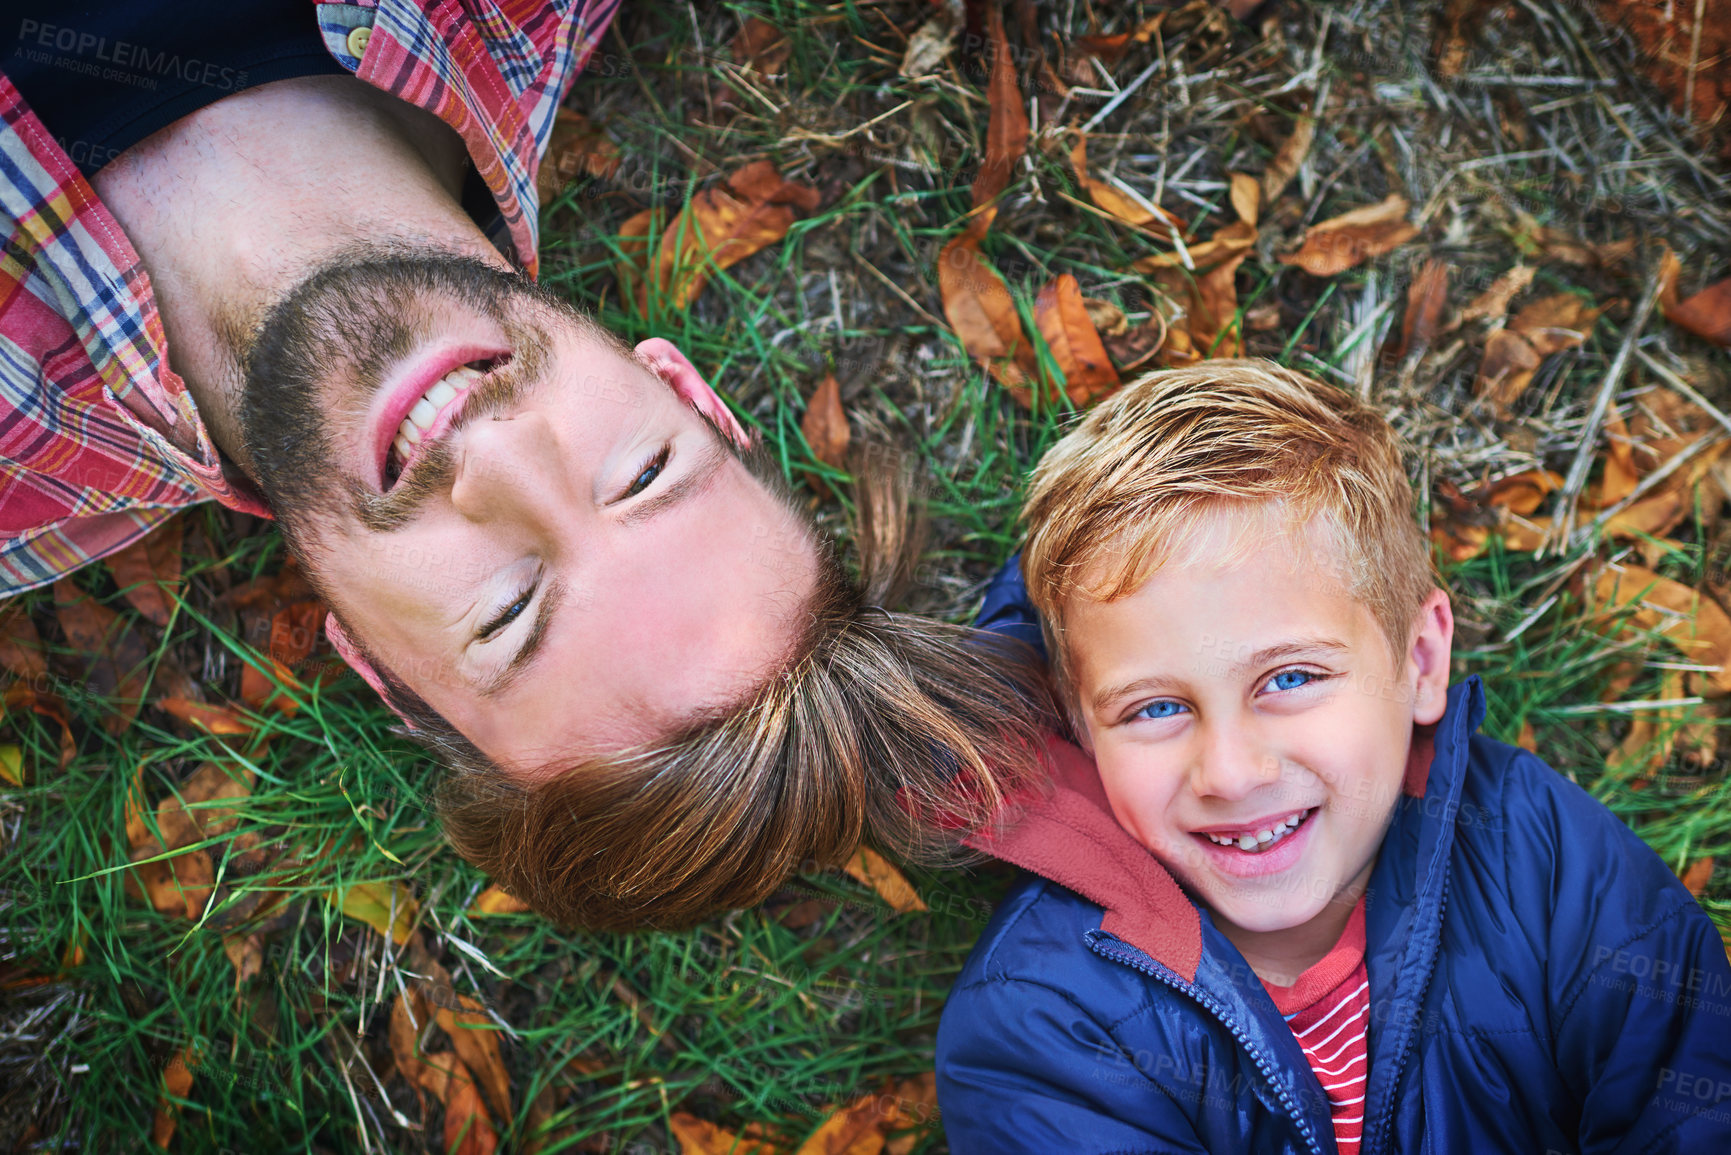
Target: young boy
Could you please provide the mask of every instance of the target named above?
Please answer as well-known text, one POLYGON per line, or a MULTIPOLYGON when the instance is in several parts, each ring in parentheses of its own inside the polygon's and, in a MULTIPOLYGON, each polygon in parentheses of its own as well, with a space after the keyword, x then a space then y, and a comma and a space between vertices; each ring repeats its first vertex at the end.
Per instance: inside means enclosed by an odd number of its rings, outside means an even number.
POLYGON ((981 849, 1033 872, 1000 906, 949 997, 938 1038, 937 1087, 952 1152, 1249 1153, 1731 1152, 1731 967, 1715 927, 1662 861, 1605 808, 1533 755, 1475 734, 1486 706, 1476 677, 1450 688, 1450 600, 1435 585, 1393 432, 1382 416, 1339 390, 1265 363, 1221 361, 1147 377, 1100 405, 1039 463, 1030 493, 1021 573, 999 578, 982 623, 1027 637, 1036 618, 1081 750, 1054 740, 1055 788, 981 849))

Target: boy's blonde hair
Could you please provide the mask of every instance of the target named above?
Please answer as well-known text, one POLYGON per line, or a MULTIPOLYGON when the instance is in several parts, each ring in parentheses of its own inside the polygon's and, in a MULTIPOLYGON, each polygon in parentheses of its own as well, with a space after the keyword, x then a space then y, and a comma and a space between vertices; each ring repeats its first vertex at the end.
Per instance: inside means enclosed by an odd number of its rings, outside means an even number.
POLYGON ((1041 459, 1033 474, 1022 518, 1029 528, 1021 565, 1030 597, 1041 616, 1054 674, 1065 699, 1074 707, 1070 663, 1064 647, 1064 609, 1078 595, 1106 602, 1128 596, 1189 546, 1206 515, 1222 508, 1274 512, 1283 527, 1320 530, 1329 557, 1307 556, 1374 614, 1398 659, 1418 610, 1436 585, 1426 544, 1414 518, 1413 493, 1401 460, 1399 439, 1383 414, 1339 389, 1263 360, 1217 360, 1145 375, 1100 404, 1041 459))

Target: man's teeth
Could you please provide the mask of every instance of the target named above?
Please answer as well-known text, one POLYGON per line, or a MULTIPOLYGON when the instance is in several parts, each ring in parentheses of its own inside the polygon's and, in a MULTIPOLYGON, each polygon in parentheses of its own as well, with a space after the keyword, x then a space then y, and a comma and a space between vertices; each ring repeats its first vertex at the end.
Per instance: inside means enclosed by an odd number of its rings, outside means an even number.
POLYGON ((1236 836, 1207 833, 1209 839, 1219 845, 1234 846, 1243 851, 1260 851, 1265 850, 1286 836, 1314 812, 1314 808, 1295 814, 1270 828, 1236 836))
POLYGON ((431 427, 438 413, 483 374, 480 370, 466 365, 458 368, 436 382, 416 402, 400 425, 393 446, 401 460, 406 461, 415 445, 419 444, 425 431, 431 427))

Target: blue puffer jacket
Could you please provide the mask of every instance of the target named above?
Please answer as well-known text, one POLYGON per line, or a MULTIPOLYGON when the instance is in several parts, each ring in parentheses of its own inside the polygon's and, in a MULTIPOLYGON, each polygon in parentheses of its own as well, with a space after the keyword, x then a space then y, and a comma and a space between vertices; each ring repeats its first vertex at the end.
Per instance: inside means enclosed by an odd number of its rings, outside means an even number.
MULTIPOLYGON (((1367 896, 1367 961, 1372 990, 1363 1155, 1603 1152, 1731 1153, 1731 966, 1713 924, 1657 856, 1603 806, 1531 754, 1477 735, 1485 703, 1477 678, 1453 688, 1439 724, 1417 731, 1404 794, 1380 853, 1367 896)), ((955 1155, 1335 1152, 1328 1103, 1291 1032, 1242 956, 1145 850, 1112 821, 1092 765, 1073 747, 1055 744, 1058 784, 1051 798, 982 849, 1031 871, 1000 906, 952 991, 939 1028, 937 1070, 941 1114, 955 1155)), ((1014 569, 993 589, 981 623, 1039 642, 1014 569)))

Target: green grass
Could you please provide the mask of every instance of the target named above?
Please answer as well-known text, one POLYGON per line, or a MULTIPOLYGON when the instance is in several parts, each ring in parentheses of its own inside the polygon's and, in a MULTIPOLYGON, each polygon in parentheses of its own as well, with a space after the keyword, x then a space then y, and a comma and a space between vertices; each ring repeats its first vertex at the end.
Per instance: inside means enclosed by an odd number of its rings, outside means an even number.
MULTIPOLYGON (((153 805, 226 746, 148 706, 119 738, 101 726, 112 706, 87 692, 69 654, 55 683, 72 708, 79 752, 64 774, 54 770, 59 728, 35 714, 9 714, 0 741, 22 745, 30 783, 0 792, 0 1026, 0 1139, 30 1134, 36 1150, 142 1150, 166 1063, 187 1045, 203 1055, 174 1142, 183 1151, 442 1151, 439 1111, 390 1072, 387 1014, 408 963, 376 932, 338 913, 325 895, 355 881, 402 881, 419 899, 419 928, 462 994, 480 999, 508 1036, 516 1150, 538 1095, 559 1135, 548 1151, 672 1150, 666 1119, 682 1109, 736 1128, 758 1121, 796 1142, 836 1103, 928 1069, 943 996, 1011 872, 911 872, 932 913, 898 916, 841 875, 799 878, 765 910, 732 913, 688 934, 601 936, 561 932, 530 916, 471 918, 464 912, 486 881, 445 850, 427 803, 436 773, 354 677, 307 694, 295 719, 272 716, 236 832, 292 851, 293 864, 256 874, 227 837, 211 842, 222 890, 200 924, 158 914, 124 894, 126 792, 138 767, 153 805), (262 975, 238 988, 221 936, 261 902, 275 901, 262 975), (788 926, 791 904, 817 898, 817 921, 788 926), (86 961, 62 973, 62 955, 78 941, 86 961)), ((907 82, 859 41, 895 45, 883 15, 906 27, 926 6, 783 1, 700 11, 665 2, 635 7, 573 98, 622 143, 628 167, 618 180, 577 180, 543 212, 543 279, 630 340, 669 336, 701 367, 796 479, 818 467, 798 429, 806 398, 826 370, 837 373, 850 414, 878 421, 916 445, 926 464, 936 534, 914 608, 960 620, 1016 541, 1014 517, 1026 471, 1071 419, 1061 408, 1028 415, 971 364, 953 336, 904 303, 863 267, 869 262, 937 317, 936 255, 968 208, 967 183, 987 121, 979 81, 907 82), (762 154, 829 195, 782 243, 716 276, 689 310, 625 308, 614 282, 617 226, 641 207, 676 208, 711 176, 762 154), (794 31, 787 78, 725 125, 709 115, 725 82, 694 47, 715 55, 747 10, 794 31), (838 136, 908 100, 916 102, 857 150, 811 142, 811 133, 838 136), (942 154, 930 173, 873 159, 916 155, 916 145, 942 154)), ((1574 561, 1492 551, 1446 574, 1463 623, 1455 673, 1483 675, 1492 698, 1486 732, 1512 742, 1530 724, 1543 754, 1629 820, 1672 866, 1731 849, 1731 802, 1723 766, 1669 765, 1644 787, 1603 768, 1628 719, 1594 707, 1616 662, 1678 657, 1640 638, 1615 645, 1582 625, 1583 604, 1562 573, 1574 561)), ((1051 275, 1074 272, 1088 293, 1146 312, 1142 280, 1122 271, 1154 246, 1056 197, 1079 195, 1062 160, 1034 150, 985 247, 1025 309, 1051 275)), ((191 514, 185 604, 165 631, 138 620, 98 566, 76 579, 130 619, 156 667, 177 661, 217 699, 234 699, 249 650, 218 596, 228 585, 281 567, 282 545, 269 530, 206 508, 191 514)), ((1404 268, 1393 258, 1322 283, 1256 257, 1239 278, 1241 305, 1276 303, 1281 326, 1249 335, 1252 350, 1338 379, 1359 321, 1350 306, 1404 268)), ((1269 150, 1238 122, 1147 102, 1130 105, 1089 157, 1096 167, 1144 151, 1171 115, 1174 164, 1205 148, 1194 174, 1259 169, 1269 150)), ((1427 454, 1438 444, 1474 366, 1462 360, 1400 411, 1427 454)), ((1576 403, 1592 391, 1618 337, 1607 320, 1587 348, 1535 385, 1576 403)), ((1716 546, 1698 533, 1664 571, 1692 584, 1710 570, 1716 546)), ((1319 173, 1353 152, 1342 117, 1319 129, 1319 173)), ((1381 194, 1348 181, 1307 208, 1314 220, 1381 194)), ((1300 5, 1286 32, 1297 45, 1324 9, 1346 28, 1344 6, 1300 5)), ((1280 80, 1244 66, 1221 82, 1231 94, 1269 90, 1280 80)), ((1731 925, 1731 887, 1716 882, 1703 901, 1722 927, 1731 925)), ((38 592, 22 601, 53 644, 52 598, 38 592)), ((1653 698, 1662 670, 1648 665, 1623 699, 1653 698)), ((1536 450, 1554 465, 1573 446, 1552 430, 1536 450)), ((845 533, 845 505, 817 503, 819 520, 845 533)), ((1574 270, 1546 267, 1557 289, 1578 287, 1574 270)), ((1470 471, 1433 454, 1430 463, 1465 483, 1470 471)), ((1187 220, 1204 220, 1204 206, 1170 198, 1187 220)), ((944 1150, 935 1132, 916 1151, 944 1150)))

